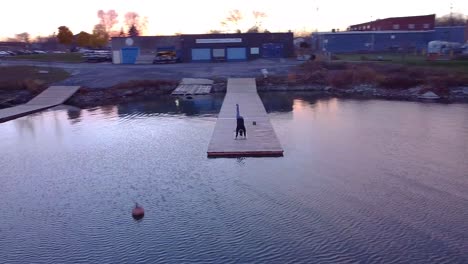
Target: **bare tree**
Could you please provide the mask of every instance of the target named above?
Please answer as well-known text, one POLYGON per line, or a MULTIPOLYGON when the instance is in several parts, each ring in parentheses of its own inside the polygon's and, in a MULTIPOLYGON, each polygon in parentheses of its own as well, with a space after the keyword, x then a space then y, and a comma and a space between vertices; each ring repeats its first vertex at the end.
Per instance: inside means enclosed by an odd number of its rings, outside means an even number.
POLYGON ((247 30, 247 33, 259 33, 260 31, 258 26, 255 25, 253 26, 247 30))
POLYGON ((230 29, 233 25, 238 33, 240 31, 239 26, 239 22, 243 20, 243 16, 241 12, 240 11, 236 9, 237 10, 231 10, 225 20, 221 22, 221 25, 230 29))
POLYGON ((102 10, 99 10, 97 14, 100 21, 99 23, 103 26, 106 32, 110 34, 115 25, 118 23, 118 15, 116 11, 114 10, 109 10, 106 12, 102 10))
POLYGON ((15 36, 17 40, 21 42, 28 43, 30 42, 30 34, 26 32, 22 32, 24 33, 16 34, 15 36))
POLYGON ((137 31, 140 35, 144 35, 144 32, 145 34, 147 30, 148 18, 146 17, 141 17, 138 13, 134 12, 127 12, 125 15, 125 25, 128 33, 132 27, 135 27, 137 31))
POLYGON ((435 25, 438 26, 463 26, 467 24, 467 21, 468 17, 460 13, 451 13, 453 14, 448 14, 441 17, 437 17, 436 20, 435 25))
POLYGON ((122 26, 118 36, 121 37, 125 37, 126 35, 122 26))
MULTIPOLYGON (((240 23, 240 22, 244 20, 244 17, 240 10, 231 10, 228 15, 221 23, 222 27, 227 29, 227 30, 232 32, 233 31, 239 33, 241 32, 240 23)), ((254 23, 251 27, 246 30, 249 33, 257 33, 262 31, 262 27, 263 21, 267 16, 268 15, 264 12, 258 11, 252 11, 252 15, 253 17, 254 23)))
POLYGON ((209 30, 208 33, 209 34, 219 34, 223 32, 221 30, 211 29, 213 30, 209 30))
POLYGON ((262 26, 263 21, 267 16, 267 14, 263 12, 259 11, 253 11, 253 16, 255 21, 255 25, 259 30, 262 26))

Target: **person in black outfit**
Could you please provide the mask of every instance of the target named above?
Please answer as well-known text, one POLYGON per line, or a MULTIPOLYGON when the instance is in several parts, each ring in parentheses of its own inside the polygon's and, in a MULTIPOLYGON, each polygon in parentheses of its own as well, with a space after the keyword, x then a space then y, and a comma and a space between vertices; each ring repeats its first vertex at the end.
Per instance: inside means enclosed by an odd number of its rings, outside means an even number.
POLYGON ((244 136, 245 139, 246 137, 246 129, 244 124, 244 120, 242 116, 240 116, 239 107, 238 103, 237 105, 236 103, 236 118, 237 122, 236 131, 236 140, 239 134, 241 135, 239 136, 244 136))

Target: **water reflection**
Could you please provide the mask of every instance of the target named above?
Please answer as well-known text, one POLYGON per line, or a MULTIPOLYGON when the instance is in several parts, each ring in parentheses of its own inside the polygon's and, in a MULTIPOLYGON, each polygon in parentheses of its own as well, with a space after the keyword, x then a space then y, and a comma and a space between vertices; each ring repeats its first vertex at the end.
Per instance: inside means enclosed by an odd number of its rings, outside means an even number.
POLYGON ((82 110, 80 109, 71 109, 67 110, 68 119, 71 120, 71 123, 74 124, 81 122, 81 118, 82 110))
POLYGON ((117 107, 119 116, 131 115, 137 113, 140 115, 163 114, 183 114, 187 116, 194 116, 208 114, 217 114, 221 108, 224 96, 221 94, 216 94, 214 95, 194 96, 193 99, 187 99, 183 97, 164 96, 160 97, 155 100, 151 100, 134 103, 121 104, 117 107))
POLYGON ((427 263, 429 259, 439 263, 468 263, 466 252, 468 192, 467 170, 468 143, 468 105, 426 105, 407 102, 367 101, 324 99, 315 96, 274 93, 263 99, 286 155, 282 158, 206 159, 206 152, 216 119, 212 117, 200 118, 184 117, 195 114, 217 113, 222 102, 222 96, 187 102, 170 97, 134 104, 90 108, 76 111, 64 109, 48 111, 0 124, 0 202, 0 253, 3 263, 55 263, 84 262, 127 263, 129 259, 146 263, 178 263, 190 261, 196 263, 215 263, 235 260, 239 263, 366 263, 371 262, 427 263), (142 222, 135 222, 128 216, 135 201, 144 204, 147 214, 142 222), (147 112, 140 116, 139 109, 147 112))
POLYGON ((309 107, 314 105, 320 100, 326 103, 329 100, 322 100, 328 98, 321 95, 315 94, 308 92, 300 92, 296 93, 286 92, 276 92, 272 93, 261 93, 259 94, 267 112, 271 113, 274 112, 291 112, 296 110, 296 108, 299 110, 305 106, 309 107))

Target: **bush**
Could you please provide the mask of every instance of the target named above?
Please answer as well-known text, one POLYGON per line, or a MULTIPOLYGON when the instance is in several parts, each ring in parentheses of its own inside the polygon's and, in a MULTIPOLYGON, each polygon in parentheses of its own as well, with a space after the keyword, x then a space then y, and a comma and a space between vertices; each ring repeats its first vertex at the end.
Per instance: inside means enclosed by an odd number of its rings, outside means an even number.
POLYGON ((344 88, 348 87, 353 84, 353 71, 349 70, 343 70, 339 71, 330 71, 328 74, 327 79, 327 83, 332 86, 338 88, 344 88))
POLYGON ((21 90, 26 90, 31 92, 35 94, 42 92, 47 86, 45 82, 41 80, 38 80, 27 79, 23 80, 5 81, 0 81, 0 90, 8 91, 21 90))
POLYGON ((367 66, 362 66, 364 67, 358 67, 353 69, 353 83, 356 84, 374 84, 376 81, 377 76, 377 72, 373 69, 367 66))
POLYGON ((419 79, 417 79, 407 75, 398 75, 392 74, 390 75, 384 76, 383 78, 379 78, 377 79, 377 83, 380 87, 387 88, 402 89, 406 89, 420 85, 424 83, 424 81, 419 79))

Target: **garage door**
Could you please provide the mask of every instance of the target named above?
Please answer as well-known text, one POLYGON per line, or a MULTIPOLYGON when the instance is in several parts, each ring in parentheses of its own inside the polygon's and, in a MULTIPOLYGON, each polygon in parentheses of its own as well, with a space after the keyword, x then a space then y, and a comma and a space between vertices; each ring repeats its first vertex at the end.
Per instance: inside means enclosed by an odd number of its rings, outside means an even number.
POLYGON ((125 64, 135 64, 137 58, 139 54, 139 48, 133 47, 129 47, 127 48, 122 48, 122 63, 125 64))
POLYGON ((247 58, 246 52, 246 48, 227 48, 227 59, 232 61, 235 60, 246 60, 247 58))
POLYGON ((262 57, 267 58, 279 58, 284 57, 283 46, 283 44, 281 43, 264 43, 262 47, 262 57))
POLYGON ((197 48, 199 49, 192 49, 192 61, 210 61, 211 59, 211 49, 203 49, 197 48))

